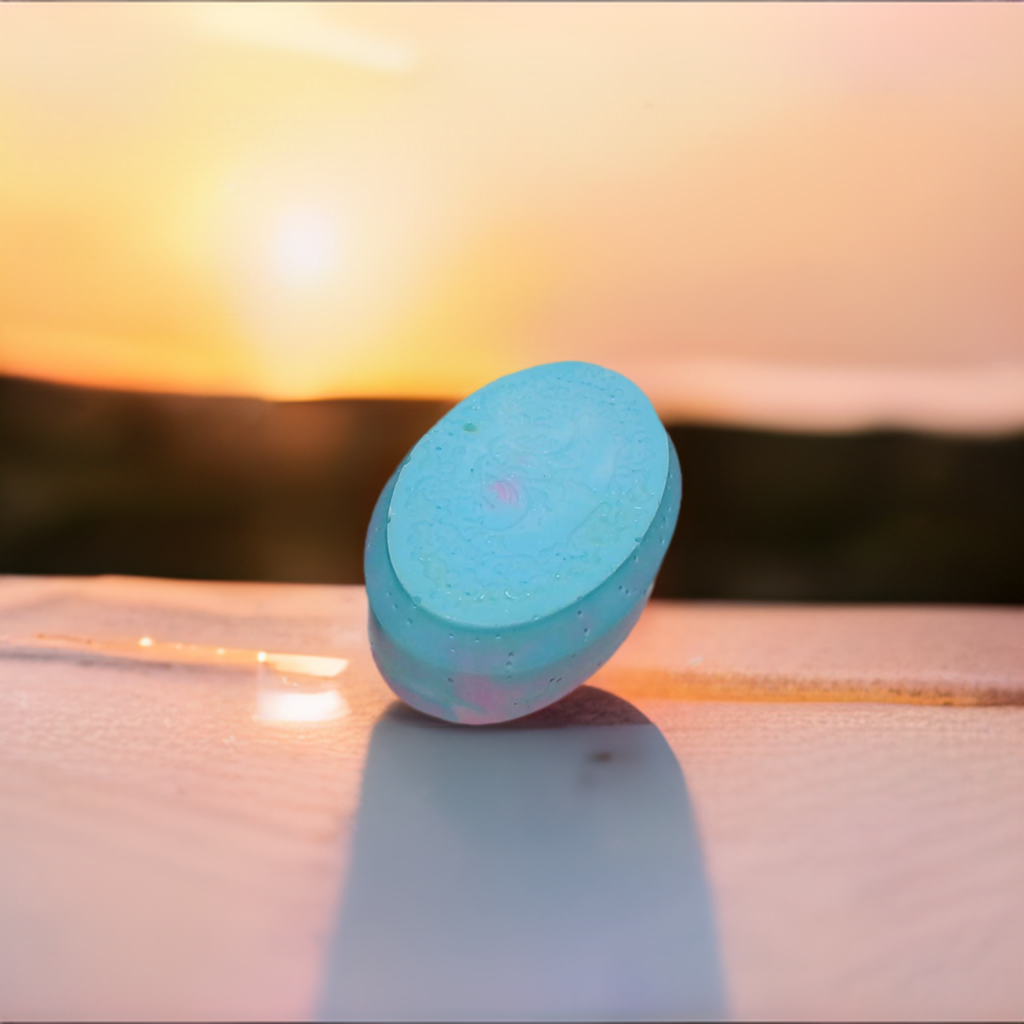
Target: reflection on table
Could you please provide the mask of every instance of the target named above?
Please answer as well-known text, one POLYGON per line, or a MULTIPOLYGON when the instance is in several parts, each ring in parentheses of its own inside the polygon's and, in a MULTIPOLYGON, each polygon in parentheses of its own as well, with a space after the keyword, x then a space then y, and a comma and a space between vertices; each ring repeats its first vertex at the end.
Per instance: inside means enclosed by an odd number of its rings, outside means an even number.
POLYGON ((323 1019, 708 1019, 724 1015, 723 987, 710 897, 691 806, 681 768, 660 731, 631 704, 599 689, 586 686, 558 705, 518 723, 472 730, 431 720, 396 703, 381 716, 373 731, 355 834, 352 864, 329 953, 320 1013, 323 1019))

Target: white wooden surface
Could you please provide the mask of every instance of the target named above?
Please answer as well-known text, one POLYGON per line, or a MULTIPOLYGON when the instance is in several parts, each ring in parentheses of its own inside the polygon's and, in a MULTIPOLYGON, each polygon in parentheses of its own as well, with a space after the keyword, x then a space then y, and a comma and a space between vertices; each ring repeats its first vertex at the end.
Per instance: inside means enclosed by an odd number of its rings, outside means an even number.
MULTIPOLYGON (((594 686, 624 699, 594 693, 539 725, 498 732, 438 730, 425 720, 399 716, 368 655, 362 589, 123 580, 4 579, 0 581, 0 1018, 180 1019, 303 1018, 342 1006, 331 986, 346 976, 345 927, 372 930, 374 906, 408 929, 424 927, 416 890, 387 902, 417 859, 388 861, 387 823, 401 811, 423 838, 420 861, 456 857, 486 880, 482 857, 509 871, 502 808, 548 824, 515 831, 523 857, 554 865, 547 924, 572 931, 570 883, 588 868, 587 830, 609 821, 610 835, 592 841, 610 897, 579 946, 595 959, 616 948, 615 917, 629 901, 629 865, 643 877, 637 900, 666 893, 650 922, 671 931, 664 908, 706 886, 709 920, 666 936, 690 957, 714 957, 729 1017, 780 1019, 1020 1019, 1024 1014, 1024 668, 1019 609, 871 609, 655 605, 594 686), (259 670, 124 656, 140 636, 186 644, 335 656, 350 662, 334 682, 348 713, 321 723, 276 722, 258 714, 259 670), (41 634, 94 640, 92 647, 39 639, 41 634), (576 842, 572 872, 554 854, 576 842), (671 868, 687 857, 688 891, 671 868)), ((479 930, 468 945, 439 919, 434 957, 458 949, 480 969, 502 926, 461 895, 455 875, 445 905, 479 930)), ((569 1000, 582 967, 536 992, 569 1000)), ((629 977, 666 981, 672 968, 639 964, 629 977)), ((403 985, 395 959, 376 964, 383 985, 403 985)))

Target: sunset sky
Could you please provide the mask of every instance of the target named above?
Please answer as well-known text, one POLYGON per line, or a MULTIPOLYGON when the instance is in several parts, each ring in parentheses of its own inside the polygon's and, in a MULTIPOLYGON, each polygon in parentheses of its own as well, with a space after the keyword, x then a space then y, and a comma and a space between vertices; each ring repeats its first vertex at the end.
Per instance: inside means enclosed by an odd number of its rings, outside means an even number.
POLYGON ((625 372, 646 390, 664 416, 832 430, 888 423, 967 431, 1021 429, 1024 420, 1024 7, 1007 5, 307 5, 0 5, 0 372, 111 387, 292 398, 377 395, 459 397, 500 374, 554 359, 587 359, 625 372))

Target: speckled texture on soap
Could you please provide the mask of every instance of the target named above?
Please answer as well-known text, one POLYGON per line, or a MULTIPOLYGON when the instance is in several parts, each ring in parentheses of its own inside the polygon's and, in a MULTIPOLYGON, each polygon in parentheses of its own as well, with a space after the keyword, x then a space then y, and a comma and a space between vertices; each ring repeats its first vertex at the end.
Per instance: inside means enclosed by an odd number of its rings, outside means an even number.
MULTIPOLYGON (((447 435, 434 427, 397 471, 380 496, 368 531, 365 562, 371 648, 378 668, 394 692, 408 704, 435 717, 466 724, 487 724, 516 719, 555 702, 598 671, 625 639, 644 608, 676 524, 681 498, 681 477, 676 453, 658 420, 640 447, 647 455, 622 454, 626 470, 619 479, 639 481, 658 498, 642 534, 632 514, 645 510, 638 498, 630 512, 617 521, 614 508, 598 514, 598 524, 590 531, 592 515, 616 492, 620 502, 631 500, 633 491, 615 492, 607 482, 616 480, 616 457, 641 432, 615 426, 615 411, 604 410, 610 426, 592 412, 588 431, 566 428, 566 446, 582 432, 584 441, 573 479, 579 479, 580 466, 597 465, 611 452, 611 467, 602 469, 605 489, 588 509, 577 510, 578 522, 568 530, 579 561, 572 585, 555 601, 550 594, 565 558, 548 566, 535 555, 555 545, 566 551, 565 519, 550 515, 551 533, 536 525, 522 531, 516 541, 525 559, 534 545, 533 596, 467 605, 478 612, 457 617, 458 603, 444 606, 451 614, 443 616, 399 577, 390 543, 395 517, 387 522, 405 471, 426 442, 444 456, 447 435), (627 441, 618 445, 601 438, 606 426, 608 434, 627 441), (665 470, 659 461, 664 446, 665 470), (623 534, 623 519, 632 526, 623 534)), ((426 573, 431 571, 430 537, 463 524, 440 499, 432 511, 424 502, 416 505, 424 538, 417 552, 426 573)), ((485 426, 482 418, 468 419, 464 407, 487 408, 477 392, 445 418, 485 434, 495 448, 502 451, 500 417, 485 426)), ((555 364, 519 375, 554 372, 570 383, 575 373, 592 382, 598 373, 613 381, 625 379, 589 364, 555 364)), ((520 481, 502 479, 495 499, 505 504, 516 500, 520 481)), ((465 574, 474 572, 479 558, 468 541, 462 548, 465 574)), ((486 545, 487 534, 472 532, 480 523, 474 520, 469 534, 486 545)), ((514 408, 509 414, 514 432, 522 427, 514 408)), ((636 408, 622 418, 632 427, 636 408)), ((467 460, 462 465, 471 472, 478 463, 467 460)), ((547 463, 548 478, 555 478, 551 462, 547 463)), ((537 513, 542 525, 546 507, 537 513)))
POLYGON ((487 626, 532 621, 565 608, 598 585, 630 555, 651 524, 663 496, 668 472, 668 438, 648 399, 633 383, 615 372, 591 364, 572 362, 538 366, 497 380, 460 403, 419 441, 402 467, 389 506, 388 545, 396 575, 410 595, 428 611, 457 623, 487 626))

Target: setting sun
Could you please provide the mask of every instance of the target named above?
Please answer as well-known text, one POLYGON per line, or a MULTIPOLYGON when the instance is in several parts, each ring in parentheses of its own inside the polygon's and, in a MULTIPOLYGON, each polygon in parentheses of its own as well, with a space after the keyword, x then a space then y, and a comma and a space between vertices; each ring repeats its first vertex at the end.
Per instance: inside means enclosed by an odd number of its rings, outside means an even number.
POLYGON ((663 414, 699 420, 832 429, 885 424, 996 432, 1024 426, 1024 114, 1024 24, 1013 6, 400 5, 253 4, 2 6, 0 25, 0 373, 116 388, 291 398, 393 396, 457 398, 500 374, 552 359, 585 359, 619 370, 644 387, 663 414))

